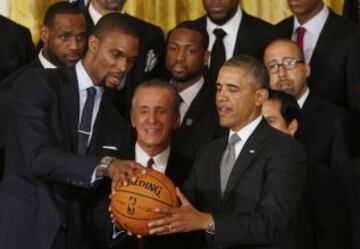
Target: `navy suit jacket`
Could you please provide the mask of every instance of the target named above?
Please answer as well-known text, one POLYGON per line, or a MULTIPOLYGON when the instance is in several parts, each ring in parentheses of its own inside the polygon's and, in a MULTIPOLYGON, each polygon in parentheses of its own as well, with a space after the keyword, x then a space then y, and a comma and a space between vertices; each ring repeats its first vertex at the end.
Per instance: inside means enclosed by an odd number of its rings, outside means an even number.
POLYGON ((30 70, 19 76, 14 87, 14 98, 11 108, 9 125, 4 179, 0 187, 0 248, 17 249, 23 248, 40 249, 49 249, 60 227, 80 236, 73 236, 68 248, 86 248, 82 236, 82 232, 75 229, 81 227, 81 217, 76 217, 77 221, 70 219, 69 215, 70 206, 81 206, 81 189, 92 188, 91 178, 96 166, 102 155, 102 145, 108 145, 115 146, 119 148, 129 146, 129 128, 125 122, 116 112, 106 99, 102 99, 99 110, 93 129, 88 155, 76 155, 77 141, 77 130, 79 118, 79 95, 75 68, 51 70, 30 70))
POLYGON ((220 164, 221 158, 227 145, 228 137, 222 137, 202 147, 198 152, 191 175, 184 185, 184 192, 195 207, 203 212, 210 212, 214 218, 215 226, 215 236, 203 232, 204 238, 203 248, 230 248, 234 249, 255 248, 295 248, 293 220, 301 193, 305 182, 306 170, 305 155, 300 144, 290 137, 270 127, 263 119, 246 142, 237 159, 231 173, 223 197, 220 190, 220 164))

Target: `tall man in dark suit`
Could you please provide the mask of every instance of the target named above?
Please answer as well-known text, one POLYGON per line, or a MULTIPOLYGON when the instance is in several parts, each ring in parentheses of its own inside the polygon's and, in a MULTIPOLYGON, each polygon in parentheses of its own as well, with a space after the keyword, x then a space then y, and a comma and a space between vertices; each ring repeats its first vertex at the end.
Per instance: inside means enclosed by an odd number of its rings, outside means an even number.
MULTIPOLYGON (((108 92, 111 103, 113 103, 116 109, 122 113, 124 117, 129 118, 129 114, 132 96, 136 88, 142 81, 157 77, 165 77, 162 75, 164 72, 165 44, 163 32, 159 27, 152 24, 131 16, 134 20, 135 24, 134 28, 138 29, 138 33, 140 34, 139 55, 133 69, 131 70, 122 84, 117 87, 119 91, 115 91, 108 92)), ((110 1, 106 0, 92 0, 85 14, 86 16, 88 28, 90 32, 102 15, 113 12, 128 15, 122 10, 127 0, 114 0, 110 1)))
POLYGON ((138 42, 137 33, 132 29, 133 21, 125 16, 109 14, 98 23, 89 39, 88 50, 83 60, 69 68, 27 71, 17 79, 14 88, 14 98, 11 111, 4 178, 0 188, 0 248, 17 249, 23 248, 50 249, 86 248, 86 243, 83 239, 82 230, 81 192, 96 186, 101 179, 108 176, 115 181, 122 180, 126 185, 127 177, 132 177, 135 169, 142 170, 137 163, 103 156, 107 155, 103 148, 120 149, 129 145, 129 129, 126 122, 116 112, 103 96, 103 87, 116 88, 133 64, 138 52, 138 42))
MULTIPOLYGON (((131 122, 136 131, 137 138, 135 146, 131 148, 129 155, 129 159, 134 160, 143 165, 165 174, 173 181, 176 186, 181 186, 190 173, 189 166, 190 162, 178 155, 170 145, 171 135, 178 125, 179 119, 179 104, 178 95, 175 89, 165 81, 156 79, 143 82, 136 90, 132 101, 131 118, 131 122)), ((96 222, 88 225, 92 240, 92 245, 94 249, 107 248, 111 245, 117 249, 116 242, 112 240, 110 231, 112 227, 109 215, 106 215, 110 200, 106 197, 110 194, 110 187, 105 188, 107 193, 99 195, 100 202, 91 198, 95 205, 90 205, 91 218, 90 222, 96 222)), ((148 249, 152 248, 156 249, 167 248, 183 248, 185 240, 189 238, 182 235, 171 235, 173 236, 155 237, 151 237, 144 239, 138 241, 135 236, 131 237, 128 236, 119 243, 118 248, 137 248, 141 243, 143 249, 148 249)))
POLYGON ((0 15, 0 29, 2 37, 0 41, 0 81, 22 66, 28 63, 33 59, 34 53, 34 47, 29 29, 22 26, 16 23, 5 17, 0 15))
POLYGON ((192 21, 186 21, 178 25, 169 33, 167 41, 167 47, 166 66, 171 75, 170 82, 175 88, 181 97, 180 110, 180 125, 175 132, 172 138, 172 146, 178 153, 193 162, 197 151, 201 145, 210 141, 217 137, 221 134, 221 129, 218 124, 218 117, 215 105, 215 97, 211 90, 212 89, 203 75, 208 62, 209 54, 207 50, 208 44, 208 36, 207 32, 192 21))
POLYGON ((292 1, 288 0, 288 4, 294 16, 288 18, 276 25, 279 32, 283 37, 290 38, 302 45, 306 62, 310 64, 313 73, 310 76, 308 81, 310 89, 321 97, 335 104, 348 109, 360 111, 360 72, 357 67, 360 63, 360 29, 358 25, 344 17, 337 15, 323 3, 323 0, 306 0, 292 1))
POLYGON ((302 122, 297 137, 304 145, 308 156, 313 159, 332 169, 334 172, 338 172, 346 165, 349 158, 349 151, 347 139, 345 133, 345 112, 336 106, 318 97, 315 91, 309 89, 307 83, 307 79, 310 75, 310 65, 305 62, 302 51, 295 42, 285 39, 281 39, 272 42, 265 50, 264 58, 264 62, 268 69, 270 77, 270 88, 283 91, 295 96, 302 110, 302 122))
MULTIPOLYGON (((307 174, 305 187, 297 213, 295 238, 296 242, 296 248, 301 249, 327 249, 350 248, 350 235, 349 208, 344 184, 339 177, 329 170, 310 159, 307 162, 307 174)), ((295 97, 284 92, 271 90, 268 100, 263 103, 262 110, 262 114, 271 126, 293 137, 301 125, 301 111, 299 106, 295 97)))
POLYGON ((44 23, 41 29, 40 37, 43 47, 36 58, 31 62, 22 67, 9 76, 4 80, 0 82, 0 111, 1 115, 0 128, 0 178, 1 178, 3 170, 5 148, 6 128, 8 117, 8 107, 10 100, 11 89, 17 77, 27 70, 34 68, 52 68, 70 66, 75 64, 84 54, 86 46, 85 29, 86 29, 85 18, 81 11, 76 5, 65 2, 58 2, 49 7, 45 14, 44 23))
POLYGON ((306 172, 305 156, 301 147, 296 141, 270 127, 261 116, 261 106, 267 97, 268 77, 266 69, 260 61, 248 56, 239 56, 231 59, 224 64, 219 73, 217 86, 216 101, 221 125, 230 129, 230 135, 218 139, 202 147, 198 152, 192 173, 184 186, 184 191, 189 201, 178 191, 181 204, 180 208, 161 209, 157 211, 171 214, 164 218, 148 223, 153 228, 149 231, 154 234, 164 234, 199 230, 203 231, 204 239, 202 247, 193 248, 293 248, 294 244, 292 222, 303 186, 306 172))
POLYGON ((262 58, 263 52, 267 44, 276 37, 273 26, 259 19, 249 15, 243 10, 239 4, 239 0, 203 0, 203 4, 207 14, 195 20, 198 25, 207 30, 210 40, 208 48, 211 53, 209 74, 211 83, 215 86, 218 71, 224 62, 234 56, 242 54, 248 54, 260 59, 262 58))

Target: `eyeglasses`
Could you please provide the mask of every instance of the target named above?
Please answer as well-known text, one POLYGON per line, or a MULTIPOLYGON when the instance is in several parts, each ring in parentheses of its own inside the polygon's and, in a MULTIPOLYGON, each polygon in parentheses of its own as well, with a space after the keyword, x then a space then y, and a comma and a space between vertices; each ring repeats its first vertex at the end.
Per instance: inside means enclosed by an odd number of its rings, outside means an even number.
POLYGON ((282 59, 282 63, 278 63, 278 62, 274 60, 267 64, 267 68, 269 73, 272 74, 276 73, 280 70, 279 69, 281 65, 285 70, 291 70, 295 68, 299 63, 304 63, 304 60, 299 60, 295 58, 289 57, 285 57, 282 59))

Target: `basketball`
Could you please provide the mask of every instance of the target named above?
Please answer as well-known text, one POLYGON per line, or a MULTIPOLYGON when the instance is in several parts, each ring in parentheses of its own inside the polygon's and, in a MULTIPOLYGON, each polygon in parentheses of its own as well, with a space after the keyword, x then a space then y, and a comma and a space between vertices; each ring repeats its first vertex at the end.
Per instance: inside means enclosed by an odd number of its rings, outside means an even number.
POLYGON ((136 182, 130 182, 128 186, 123 186, 120 182, 116 185, 115 192, 111 199, 111 208, 116 221, 126 230, 134 234, 144 235, 148 235, 149 229, 147 223, 152 220, 164 217, 167 214, 156 213, 152 210, 155 208, 174 207, 178 205, 175 186, 169 178, 165 175, 152 169, 148 169, 146 174, 142 174, 140 173, 136 174, 136 182))

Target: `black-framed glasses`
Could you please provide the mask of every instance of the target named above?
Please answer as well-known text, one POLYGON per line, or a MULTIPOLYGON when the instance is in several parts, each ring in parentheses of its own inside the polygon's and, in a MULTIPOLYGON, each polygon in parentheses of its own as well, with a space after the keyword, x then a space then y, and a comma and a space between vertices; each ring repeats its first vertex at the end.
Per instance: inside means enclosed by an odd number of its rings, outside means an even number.
POLYGON ((281 66, 286 70, 291 70, 295 68, 299 63, 304 63, 304 60, 297 59, 292 57, 285 57, 282 59, 282 63, 278 63, 278 62, 274 60, 268 63, 267 66, 268 72, 271 74, 277 73, 279 71, 279 67, 281 66))

